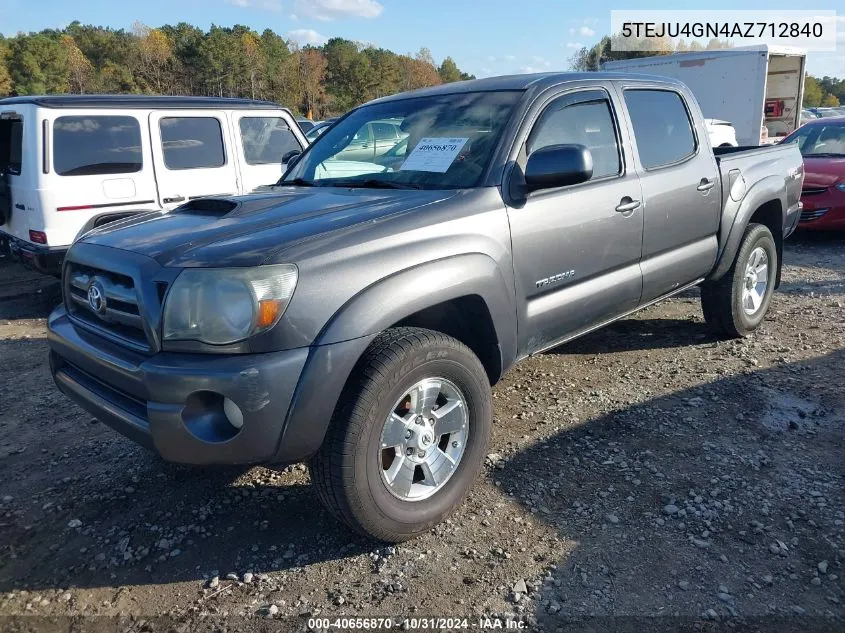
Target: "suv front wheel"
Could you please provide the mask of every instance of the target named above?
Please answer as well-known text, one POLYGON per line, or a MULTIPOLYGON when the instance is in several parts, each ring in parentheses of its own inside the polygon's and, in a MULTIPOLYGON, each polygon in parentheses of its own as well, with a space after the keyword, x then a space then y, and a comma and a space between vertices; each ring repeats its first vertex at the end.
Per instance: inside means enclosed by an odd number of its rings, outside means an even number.
POLYGON ((426 531, 449 515, 463 500, 482 465, 492 429, 492 409, 490 387, 486 372, 477 357, 463 343, 438 332, 415 328, 395 328, 378 335, 359 362, 342 395, 324 443, 308 465, 320 499, 330 513, 360 533, 387 542, 400 542, 426 531))

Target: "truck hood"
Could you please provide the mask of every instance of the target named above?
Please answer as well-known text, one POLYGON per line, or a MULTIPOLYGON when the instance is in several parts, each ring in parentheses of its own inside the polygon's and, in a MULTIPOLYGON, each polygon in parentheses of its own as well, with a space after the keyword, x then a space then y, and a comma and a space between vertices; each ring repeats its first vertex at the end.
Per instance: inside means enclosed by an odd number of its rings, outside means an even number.
POLYGON ((842 180, 845 180, 845 157, 820 157, 804 156, 804 161, 805 171, 804 186, 828 187, 842 180))
POLYGON ((80 241, 138 253, 154 259, 162 266, 207 267, 253 266, 264 263, 275 254, 299 242, 325 234, 338 232, 358 224, 377 221, 455 196, 455 191, 350 189, 335 187, 270 187, 260 193, 228 198, 204 198, 192 201, 169 213, 143 214, 109 224, 86 234, 80 241))

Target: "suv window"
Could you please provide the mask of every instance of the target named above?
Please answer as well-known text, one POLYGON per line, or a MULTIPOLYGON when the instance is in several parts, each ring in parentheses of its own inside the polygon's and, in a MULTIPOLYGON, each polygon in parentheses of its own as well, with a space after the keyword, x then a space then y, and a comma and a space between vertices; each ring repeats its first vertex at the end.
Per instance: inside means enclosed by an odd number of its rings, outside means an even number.
POLYGON ((396 131, 396 127, 388 123, 373 122, 372 126, 374 135, 376 140, 396 140, 397 135, 396 131))
POLYGON ((604 99, 566 104, 572 97, 566 96, 552 102, 543 112, 534 127, 528 140, 526 148, 528 154, 545 147, 558 144, 582 144, 590 150, 593 160, 593 179, 619 174, 621 170, 620 156, 613 116, 609 102, 604 99))
POLYGON ((625 90, 625 99, 632 123, 640 160, 644 168, 649 169, 676 163, 694 154, 696 146, 688 112, 680 95, 672 90, 625 90))
POLYGON ((160 119, 160 130, 165 166, 171 170, 178 170, 222 167, 226 162, 220 121, 214 117, 168 117, 160 119))
POLYGON ((7 173, 14 175, 20 175, 22 168, 23 121, 19 118, 10 118, 0 120, 0 175, 7 173))
POLYGON ((292 150, 302 150, 293 133, 283 119, 278 117, 244 117, 239 120, 239 125, 244 153, 246 161, 250 165, 273 164, 280 165, 285 154, 292 150))
POLYGON ((57 117, 53 125, 53 162, 56 173, 63 176, 97 175, 131 173, 142 170, 142 156, 140 124, 136 118, 128 116, 116 116, 78 115, 57 117))

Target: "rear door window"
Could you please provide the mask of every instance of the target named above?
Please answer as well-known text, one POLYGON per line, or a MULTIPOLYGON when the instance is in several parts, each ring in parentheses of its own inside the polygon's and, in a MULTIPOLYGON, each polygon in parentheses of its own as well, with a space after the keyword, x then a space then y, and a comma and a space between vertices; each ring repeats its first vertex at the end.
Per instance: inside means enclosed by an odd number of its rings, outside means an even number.
POLYGON ((72 176, 131 173, 140 171, 143 167, 140 124, 136 118, 128 116, 79 115, 58 117, 53 123, 53 162, 56 173, 63 176, 72 176))
POLYGON ((674 91, 664 90, 630 89, 623 92, 633 127, 640 160, 645 169, 652 169, 677 163, 693 155, 696 149, 696 143, 688 112, 680 95, 674 91))
POLYGON ((280 165, 285 154, 292 150, 302 150, 295 136, 283 119, 278 117, 244 117, 239 120, 239 125, 245 160, 249 165, 275 164, 280 165))
POLYGON ((171 170, 200 169, 222 167, 226 162, 221 123, 216 117, 167 117, 160 120, 160 132, 165 166, 171 170))
POLYGON ((0 175, 6 173, 13 175, 20 175, 22 171, 23 127, 23 121, 19 118, 8 118, 4 119, 0 119, 0 175))

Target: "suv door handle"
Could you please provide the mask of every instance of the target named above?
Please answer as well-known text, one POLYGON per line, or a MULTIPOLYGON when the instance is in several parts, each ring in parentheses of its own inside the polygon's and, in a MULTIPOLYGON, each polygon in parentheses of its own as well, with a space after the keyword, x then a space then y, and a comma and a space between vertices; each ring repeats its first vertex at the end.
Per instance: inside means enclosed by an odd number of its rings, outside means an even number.
POLYGON ((715 186, 715 182, 707 179, 708 178, 702 178, 699 185, 697 187, 698 192, 707 192, 715 186))
POLYGON ((639 207, 641 203, 639 200, 634 200, 627 196, 621 200, 619 205, 615 207, 616 212, 625 213, 631 212, 639 207))
POLYGON ((185 197, 177 194, 176 196, 161 199, 164 204, 177 203, 185 201, 185 197))

